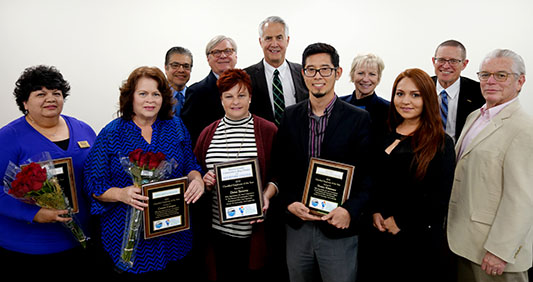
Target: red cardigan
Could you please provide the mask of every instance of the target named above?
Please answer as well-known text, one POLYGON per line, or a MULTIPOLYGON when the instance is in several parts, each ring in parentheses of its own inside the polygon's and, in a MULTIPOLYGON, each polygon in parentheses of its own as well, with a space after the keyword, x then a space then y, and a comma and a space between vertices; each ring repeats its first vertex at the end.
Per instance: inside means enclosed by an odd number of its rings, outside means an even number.
MULTIPOLYGON (((274 138, 277 132, 277 128, 274 123, 255 115, 253 115, 255 142, 256 140, 257 153, 262 183, 265 187, 270 179, 269 169, 270 170, 271 151, 274 138)), ((204 172, 207 172, 205 157, 217 127, 221 119, 219 119, 203 129, 196 143, 194 153, 204 172)))

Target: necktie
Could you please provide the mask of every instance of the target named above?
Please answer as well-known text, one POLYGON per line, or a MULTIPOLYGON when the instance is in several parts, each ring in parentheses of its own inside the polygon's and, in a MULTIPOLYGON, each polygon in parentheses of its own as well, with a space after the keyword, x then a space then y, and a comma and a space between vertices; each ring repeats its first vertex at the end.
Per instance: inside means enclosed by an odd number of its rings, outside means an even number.
POLYGON ((176 95, 177 103, 175 107, 175 114, 176 116, 180 116, 181 110, 183 107, 185 100, 184 93, 183 95, 183 90, 181 91, 177 91, 176 95))
POLYGON ((448 111, 448 101, 447 92, 444 90, 442 90, 440 94, 441 103, 440 104, 440 112, 443 124, 444 130, 446 130, 447 119, 448 111))
POLYGON ((283 89, 280 78, 279 77, 279 72, 277 69, 274 72, 273 85, 273 89, 274 111, 274 117, 275 123, 279 126, 281 119, 285 106, 283 94, 283 89))

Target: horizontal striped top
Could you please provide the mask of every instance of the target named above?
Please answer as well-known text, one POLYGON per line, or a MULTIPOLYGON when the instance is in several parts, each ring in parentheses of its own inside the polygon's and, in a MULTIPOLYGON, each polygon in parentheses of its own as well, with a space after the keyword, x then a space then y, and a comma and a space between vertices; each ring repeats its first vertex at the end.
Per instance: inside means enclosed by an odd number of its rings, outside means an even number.
MULTIPOLYGON (((216 129, 211 142, 207 151, 205 160, 207 169, 213 170, 214 164, 219 163, 257 157, 257 149, 255 140, 253 119, 252 115, 243 119, 235 121, 225 117, 221 120, 216 129)), ((249 237, 252 232, 252 225, 247 221, 225 224, 220 224, 220 220, 218 208, 218 196, 215 188, 213 190, 212 215, 212 228, 226 235, 234 237, 243 238, 249 237)))

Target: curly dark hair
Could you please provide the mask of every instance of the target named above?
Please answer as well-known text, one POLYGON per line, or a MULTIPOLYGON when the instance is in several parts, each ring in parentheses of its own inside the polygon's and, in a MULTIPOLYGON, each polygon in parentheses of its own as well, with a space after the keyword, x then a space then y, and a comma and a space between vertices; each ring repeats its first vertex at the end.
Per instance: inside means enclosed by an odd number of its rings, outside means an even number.
POLYGON ((131 120, 135 114, 133 111, 133 100, 135 89, 140 78, 145 77, 155 80, 158 84, 158 89, 161 94, 163 99, 161 107, 158 114, 158 118, 165 120, 172 119, 174 115, 174 104, 176 103, 164 74, 161 70, 156 67, 152 67, 142 66, 144 67, 139 67, 132 72, 120 88, 119 109, 116 114, 126 120, 131 120))
POLYGON ((53 66, 38 65, 26 68, 21 75, 14 85, 16 85, 13 94, 20 111, 25 114, 28 112, 24 109, 24 104, 28 99, 31 92, 40 90, 44 87, 50 90, 60 90, 64 100, 69 95, 70 87, 69 83, 65 80, 60 72, 53 66))

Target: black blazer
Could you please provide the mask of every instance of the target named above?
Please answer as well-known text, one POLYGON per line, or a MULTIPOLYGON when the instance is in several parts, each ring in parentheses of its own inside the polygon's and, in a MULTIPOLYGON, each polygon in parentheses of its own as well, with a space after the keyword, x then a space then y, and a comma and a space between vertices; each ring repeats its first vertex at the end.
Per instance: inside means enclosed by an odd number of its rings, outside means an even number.
MULTIPOLYGON (((252 100, 250 106, 250 112, 268 120, 274 123, 274 114, 272 108, 272 101, 271 101, 268 88, 272 86, 267 85, 263 60, 260 61, 260 62, 244 69, 251 77, 252 85, 252 100)), ((307 88, 305 85, 301 72, 302 66, 298 64, 287 61, 289 66, 296 93, 296 101, 299 102, 308 98, 309 93, 307 88)))
POLYGON ((187 92, 186 99, 182 110, 181 117, 190 134, 193 147, 193 149, 202 130, 213 122, 223 117, 225 113, 221 103, 220 96, 216 83, 217 79, 213 72, 211 71, 206 78, 188 87, 187 92))
MULTIPOLYGON (((341 230, 325 222, 317 222, 324 234, 331 238, 336 238, 350 236, 356 234, 356 227, 363 207, 368 199, 368 189, 371 184, 371 179, 368 169, 368 156, 370 145, 370 118, 368 112, 357 108, 337 98, 332 111, 327 126, 321 149, 321 154, 320 158, 356 166, 349 199, 342 205, 350 214, 351 218, 350 228, 341 230)), ((301 202, 310 159, 308 152, 309 130, 308 101, 306 100, 286 108, 283 115, 274 144, 273 153, 273 167, 278 186, 283 208, 286 214, 287 223, 294 228, 299 228, 304 224, 302 220, 287 211, 287 206, 294 202, 301 202)))
MULTIPOLYGON (((456 117, 456 121, 455 140, 458 140, 464 125, 466 121, 467 116, 472 112, 480 108, 485 104, 485 100, 481 93, 480 83, 471 79, 460 76, 460 83, 459 98, 456 117)), ((433 76, 432 78, 435 83, 437 83, 437 77, 433 76)))

